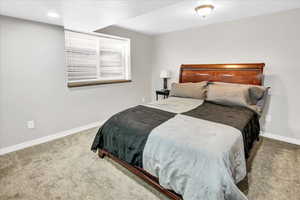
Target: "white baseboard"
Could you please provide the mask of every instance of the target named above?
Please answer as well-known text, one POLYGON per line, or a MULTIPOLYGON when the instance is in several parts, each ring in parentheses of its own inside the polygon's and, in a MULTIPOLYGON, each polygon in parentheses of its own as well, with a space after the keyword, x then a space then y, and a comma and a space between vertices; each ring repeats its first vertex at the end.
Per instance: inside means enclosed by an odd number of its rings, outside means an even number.
POLYGON ((105 122, 95 122, 90 124, 89 124, 79 127, 74 128, 69 130, 64 131, 54 134, 36 139, 29 141, 28 141, 11 146, 0 149, 0 155, 3 155, 12 152, 29 147, 47 142, 64 137, 70 135, 86 130, 100 126, 105 122))
POLYGON ((283 136, 270 133, 266 132, 261 132, 261 136, 268 138, 271 138, 272 139, 281 141, 293 144, 300 145, 300 139, 292 138, 283 136))

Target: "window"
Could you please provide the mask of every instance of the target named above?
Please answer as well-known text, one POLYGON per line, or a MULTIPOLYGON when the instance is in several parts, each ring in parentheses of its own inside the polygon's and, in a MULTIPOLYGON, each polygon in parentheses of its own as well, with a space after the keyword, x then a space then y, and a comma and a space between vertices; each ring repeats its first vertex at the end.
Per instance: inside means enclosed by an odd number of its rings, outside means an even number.
POLYGON ((128 82, 131 80, 130 63, 130 39, 122 38, 99 34, 91 34, 75 32, 73 31, 65 30, 65 50, 67 69, 67 77, 68 87, 74 87, 99 84, 112 83, 128 82))

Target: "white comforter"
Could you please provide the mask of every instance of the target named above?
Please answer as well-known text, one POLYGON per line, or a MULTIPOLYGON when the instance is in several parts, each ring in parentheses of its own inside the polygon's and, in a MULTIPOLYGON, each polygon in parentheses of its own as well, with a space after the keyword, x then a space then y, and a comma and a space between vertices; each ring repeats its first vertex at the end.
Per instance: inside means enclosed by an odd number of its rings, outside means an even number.
MULTIPOLYGON (((246 175, 246 168, 242 135, 239 130, 229 126, 195 118, 179 114, 152 130, 145 146, 143 154, 143 166, 146 171, 159 178, 160 184, 164 187, 182 195, 184 200, 247 200, 246 196, 237 188, 236 183, 243 179, 246 175)), ((194 108, 191 103, 189 108, 194 108)))

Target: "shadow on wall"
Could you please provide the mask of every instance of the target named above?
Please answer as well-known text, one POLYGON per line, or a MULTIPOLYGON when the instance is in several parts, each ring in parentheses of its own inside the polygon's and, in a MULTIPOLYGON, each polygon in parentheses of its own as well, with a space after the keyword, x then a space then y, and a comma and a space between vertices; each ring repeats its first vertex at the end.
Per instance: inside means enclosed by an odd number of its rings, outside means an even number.
POLYGON ((271 75, 265 75, 264 86, 271 87, 269 94, 267 97, 266 104, 262 116, 260 120, 261 126, 261 130, 272 134, 281 135, 287 137, 293 137, 293 133, 288 124, 289 120, 289 114, 288 116, 289 108, 288 101, 286 91, 286 87, 283 82, 278 75, 273 74, 271 75), (271 118, 267 117, 270 116, 271 118))

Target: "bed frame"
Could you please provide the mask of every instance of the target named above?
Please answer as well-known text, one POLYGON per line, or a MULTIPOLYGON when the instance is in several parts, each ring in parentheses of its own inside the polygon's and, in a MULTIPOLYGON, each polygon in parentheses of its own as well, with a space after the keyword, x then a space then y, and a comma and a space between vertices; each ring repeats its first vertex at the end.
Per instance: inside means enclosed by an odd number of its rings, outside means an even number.
MULTIPOLYGON (((180 83, 190 82, 213 81, 232 83, 245 84, 262 85, 263 81, 263 69, 265 65, 264 63, 249 63, 247 64, 185 64, 181 65, 180 69, 179 78, 180 83)), ((124 167, 147 183, 149 184, 172 200, 182 200, 182 197, 174 192, 166 189, 162 187, 159 183, 158 178, 153 176, 141 168, 132 166, 125 162, 119 159, 103 149, 99 149, 98 154, 100 158, 104 158, 106 156, 117 163, 124 167)))

